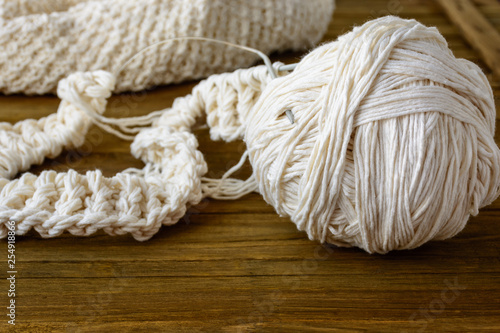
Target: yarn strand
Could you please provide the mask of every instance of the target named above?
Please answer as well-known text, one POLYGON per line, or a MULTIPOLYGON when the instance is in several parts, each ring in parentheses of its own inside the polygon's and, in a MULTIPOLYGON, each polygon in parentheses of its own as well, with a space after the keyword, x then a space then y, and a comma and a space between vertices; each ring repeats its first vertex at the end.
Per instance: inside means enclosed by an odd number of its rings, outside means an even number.
MULTIPOLYGON (((123 118, 110 118, 103 116, 97 112, 83 99, 76 99, 72 101, 74 105, 79 107, 83 111, 92 119, 93 123, 103 130, 124 140, 133 141, 135 136, 127 134, 136 134, 145 126, 149 126, 165 112, 169 110, 162 110, 154 112, 144 116, 123 118), (118 130, 113 128, 112 126, 118 127, 118 130)), ((269 75, 274 79, 278 77, 278 72, 282 72, 286 73, 288 68, 294 67, 286 67, 282 69, 279 65, 274 67, 267 55, 256 49, 245 46, 210 38, 196 37, 180 37, 176 38, 171 38, 154 44, 144 48, 126 62, 113 76, 118 77, 121 72, 131 63, 145 52, 151 49, 170 42, 177 41, 201 41, 215 43, 240 49, 258 55, 263 61, 268 70, 269 75)), ((63 95, 65 89, 69 89, 64 86, 58 87, 63 95)))
POLYGON ((115 74, 116 77, 131 63, 137 58, 149 50, 165 44, 170 43, 176 41, 200 41, 214 43, 232 47, 246 51, 255 54, 261 58, 264 62, 267 67, 272 78, 277 78, 277 75, 271 61, 267 55, 260 51, 254 48, 225 41, 211 38, 201 37, 174 37, 153 44, 143 49, 136 54, 132 57, 123 65, 119 68, 115 74))

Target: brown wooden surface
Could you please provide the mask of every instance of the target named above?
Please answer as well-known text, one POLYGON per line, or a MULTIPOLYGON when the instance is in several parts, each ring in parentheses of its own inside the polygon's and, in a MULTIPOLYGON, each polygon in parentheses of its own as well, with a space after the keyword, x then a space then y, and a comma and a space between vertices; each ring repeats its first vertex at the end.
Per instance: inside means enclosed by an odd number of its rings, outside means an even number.
POLYGON ((438 0, 452 22, 456 24, 472 47, 480 54, 482 58, 492 71, 498 76, 500 75, 500 34, 488 20, 479 10, 472 1, 466 0, 438 0))
MULTIPOLYGON (((33 233, 17 239, 17 332, 151 332, 174 331, 232 332, 261 331, 289 332, 298 331, 327 332, 336 329, 342 331, 500 331, 500 199, 480 212, 457 237, 446 241, 433 242, 415 250, 390 253, 386 255, 369 255, 357 249, 324 248, 312 242, 289 221, 277 215, 257 194, 232 202, 208 201, 190 210, 189 214, 175 226, 165 227, 150 242, 138 243, 129 236, 111 237, 101 233, 87 238, 64 237, 46 240, 33 233)), ((456 56, 466 58, 482 65, 491 81, 499 108, 500 81, 485 64, 443 12, 437 2, 422 0, 340 0, 325 40, 330 40, 371 18, 388 14, 417 19, 427 25, 437 26, 447 39, 456 56)), ((62 171, 71 167, 80 171, 101 168, 108 176, 129 167, 140 167, 142 163, 131 158, 128 144, 108 135, 99 136, 94 131, 84 150, 69 152, 30 170, 36 172, 49 168, 62 171)), ((176 86, 164 87, 142 94, 113 96, 107 116, 139 115, 170 106, 174 97, 187 94, 194 84, 188 83, 176 86)), ((13 122, 30 117, 38 118, 56 111, 58 100, 54 97, 0 96, 0 120, 13 122)), ((243 147, 241 143, 224 144, 211 142, 204 130, 197 133, 214 177, 218 176, 240 157, 243 147)), ((500 11, 494 0, 476 0, 479 10, 496 29, 500 28, 500 11)), ((2 307, 7 305, 7 285, 3 279, 0 300, 2 307)), ((285 54, 273 58, 293 61, 301 54, 285 54)), ((7 317, 2 313, 0 331, 8 331, 7 317)), ((2 241, 0 255, 7 258, 6 243, 2 241)), ((2 268, 6 272, 6 259, 2 268)))

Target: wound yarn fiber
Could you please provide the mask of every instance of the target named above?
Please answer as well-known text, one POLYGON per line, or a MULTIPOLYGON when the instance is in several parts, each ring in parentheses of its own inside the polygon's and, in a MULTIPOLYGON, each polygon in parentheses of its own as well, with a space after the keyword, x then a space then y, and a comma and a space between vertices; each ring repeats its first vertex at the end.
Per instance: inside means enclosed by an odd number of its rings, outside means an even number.
MULTIPOLYGON (((0 0, 0 92, 6 94, 18 93, 41 94, 55 92, 58 81, 77 71, 88 71, 103 70, 114 73, 130 58, 146 47, 161 41, 176 37, 206 37, 244 45, 258 49, 267 54, 275 51, 302 50, 311 47, 321 39, 330 21, 334 7, 334 0, 273 0, 259 1, 237 0, 59 0, 0 0)), ((251 65, 258 58, 254 55, 220 45, 183 40, 164 44, 141 53, 117 78, 114 92, 137 91, 165 84, 197 79, 251 65)))
POLYGON ((493 94, 486 77, 476 65, 466 60, 454 57, 445 40, 436 28, 429 28, 413 20, 405 20, 395 17, 385 17, 367 23, 342 36, 336 41, 317 48, 304 58, 290 75, 270 82, 247 119, 246 141, 259 191, 281 216, 289 216, 311 239, 343 246, 357 246, 369 252, 385 253, 392 250, 415 248, 429 241, 451 238, 463 229, 470 215, 478 215, 478 209, 491 203, 499 195, 500 177, 500 152, 494 140, 495 110, 493 94), (296 122, 292 126, 282 114, 287 108, 293 111, 296 122))
POLYGON ((452 237, 463 229, 468 218, 500 195, 500 151, 494 141, 495 109, 492 91, 485 76, 476 64, 455 58, 437 29, 426 27, 416 21, 389 16, 368 22, 333 42, 320 46, 304 57, 291 73, 276 70, 283 64, 273 64, 279 78, 273 79, 264 65, 211 76, 197 85, 189 95, 177 98, 171 107, 142 117, 110 119, 103 116, 108 98, 115 89, 116 77, 107 71, 78 72, 59 82, 58 94, 62 101, 56 114, 37 120, 25 120, 15 124, 0 123, 0 237, 7 237, 7 222, 15 221, 16 234, 23 235, 33 228, 44 237, 55 237, 65 232, 86 237, 100 229, 111 235, 131 233, 136 240, 148 240, 163 226, 175 224, 191 205, 197 205, 204 197, 235 199, 256 190, 282 216, 287 216, 313 240, 344 246, 357 246, 371 253, 385 253, 392 250, 416 248, 428 241, 452 237), (130 169, 108 178, 98 170, 85 173, 44 171, 38 176, 26 172, 14 180, 16 174, 62 151, 82 145, 91 124, 133 142, 130 151, 147 165, 142 170, 130 169), (207 166, 191 128, 205 116, 212 140, 246 140, 247 150, 241 160, 220 179, 206 178, 207 166), (248 156, 254 172, 248 180, 229 178, 242 165, 248 156), (284 113, 290 109, 296 121, 292 124, 284 113))

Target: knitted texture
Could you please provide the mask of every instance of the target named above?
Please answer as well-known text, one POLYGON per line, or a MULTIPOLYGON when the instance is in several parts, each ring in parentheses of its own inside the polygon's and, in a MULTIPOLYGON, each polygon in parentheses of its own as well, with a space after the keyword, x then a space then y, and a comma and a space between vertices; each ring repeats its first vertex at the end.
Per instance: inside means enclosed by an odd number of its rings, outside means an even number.
MULTIPOLYGON (((258 1, 236 0, 147 0, 136 1, 123 0, 0 0, 0 92, 7 93, 43 94, 55 91, 58 81, 76 71, 104 70, 115 74, 126 61, 148 46, 169 38, 190 36, 212 38, 252 47, 267 53, 289 49, 296 50, 307 48, 318 42, 326 30, 334 7, 334 0, 274 0, 258 1)), ((118 75, 114 92, 143 90, 152 86, 202 78, 214 73, 224 72, 251 65, 256 59, 255 55, 228 46, 198 41, 174 41, 148 50, 135 59, 118 75)))

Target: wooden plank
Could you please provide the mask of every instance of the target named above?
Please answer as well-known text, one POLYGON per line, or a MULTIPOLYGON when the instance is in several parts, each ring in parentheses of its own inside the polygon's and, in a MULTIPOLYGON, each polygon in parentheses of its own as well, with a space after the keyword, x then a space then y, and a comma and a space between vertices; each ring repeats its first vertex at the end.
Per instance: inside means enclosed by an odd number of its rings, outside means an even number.
POLYGON ((473 0, 473 2, 477 5, 481 6, 485 6, 500 7, 500 2, 497 0, 473 0))
MULTIPOLYGON (((431 242, 415 250, 394 252, 386 255, 369 255, 356 248, 322 247, 311 241, 286 218, 280 218, 258 193, 234 201, 207 200, 192 208, 178 224, 164 228, 148 242, 136 242, 130 235, 111 237, 102 232, 83 238, 66 234, 54 239, 43 239, 34 231, 17 239, 17 323, 14 331, 25 332, 322 332, 340 331, 351 332, 500 331, 500 199, 480 211, 479 215, 470 219, 465 229, 453 239, 431 242), (450 289, 450 283, 461 288, 450 289)), ((373 17, 388 13, 416 19, 439 29, 447 39, 454 54, 482 64, 480 54, 464 42, 460 30, 443 15, 440 6, 432 0, 337 0, 337 9, 324 41, 330 40, 373 17)), ((37 173, 47 169, 66 170, 72 166, 81 172, 99 168, 108 176, 129 167, 143 165, 130 155, 130 143, 100 132, 100 140, 87 136, 90 151, 67 152, 30 170, 37 173)), ((143 93, 112 96, 106 115, 114 117, 141 115, 170 106, 175 98, 189 93, 194 83, 157 88, 143 93)), ((38 118, 55 112, 59 101, 55 96, 30 97, 18 96, 0 96, 0 121, 14 122, 27 118, 38 118)), ((242 142, 225 144, 209 140, 208 131, 199 129, 196 133, 213 175, 219 175, 242 154, 242 142)), ((488 75, 500 110, 500 79, 489 71, 488 75)), ((301 53, 273 54, 273 60, 297 60, 301 53)), ((6 279, 0 286, 0 306, 8 303, 6 279)), ((5 242, 0 242, 0 257, 7 257, 5 242)), ((7 332, 9 328, 5 319, 0 322, 0 332, 7 332)), ((489 4, 480 7, 483 14, 493 13, 489 4)), ((500 131, 496 130, 496 142, 500 144, 500 131)), ((498 29, 500 22, 490 20, 498 29)), ((247 168, 240 176, 249 174, 247 168)))
POLYGON ((468 0, 457 0, 453 1, 445 0, 437 0, 444 9, 449 17, 461 30, 468 42, 478 51, 484 61, 496 75, 500 76, 500 33, 488 21, 472 3, 468 0))

